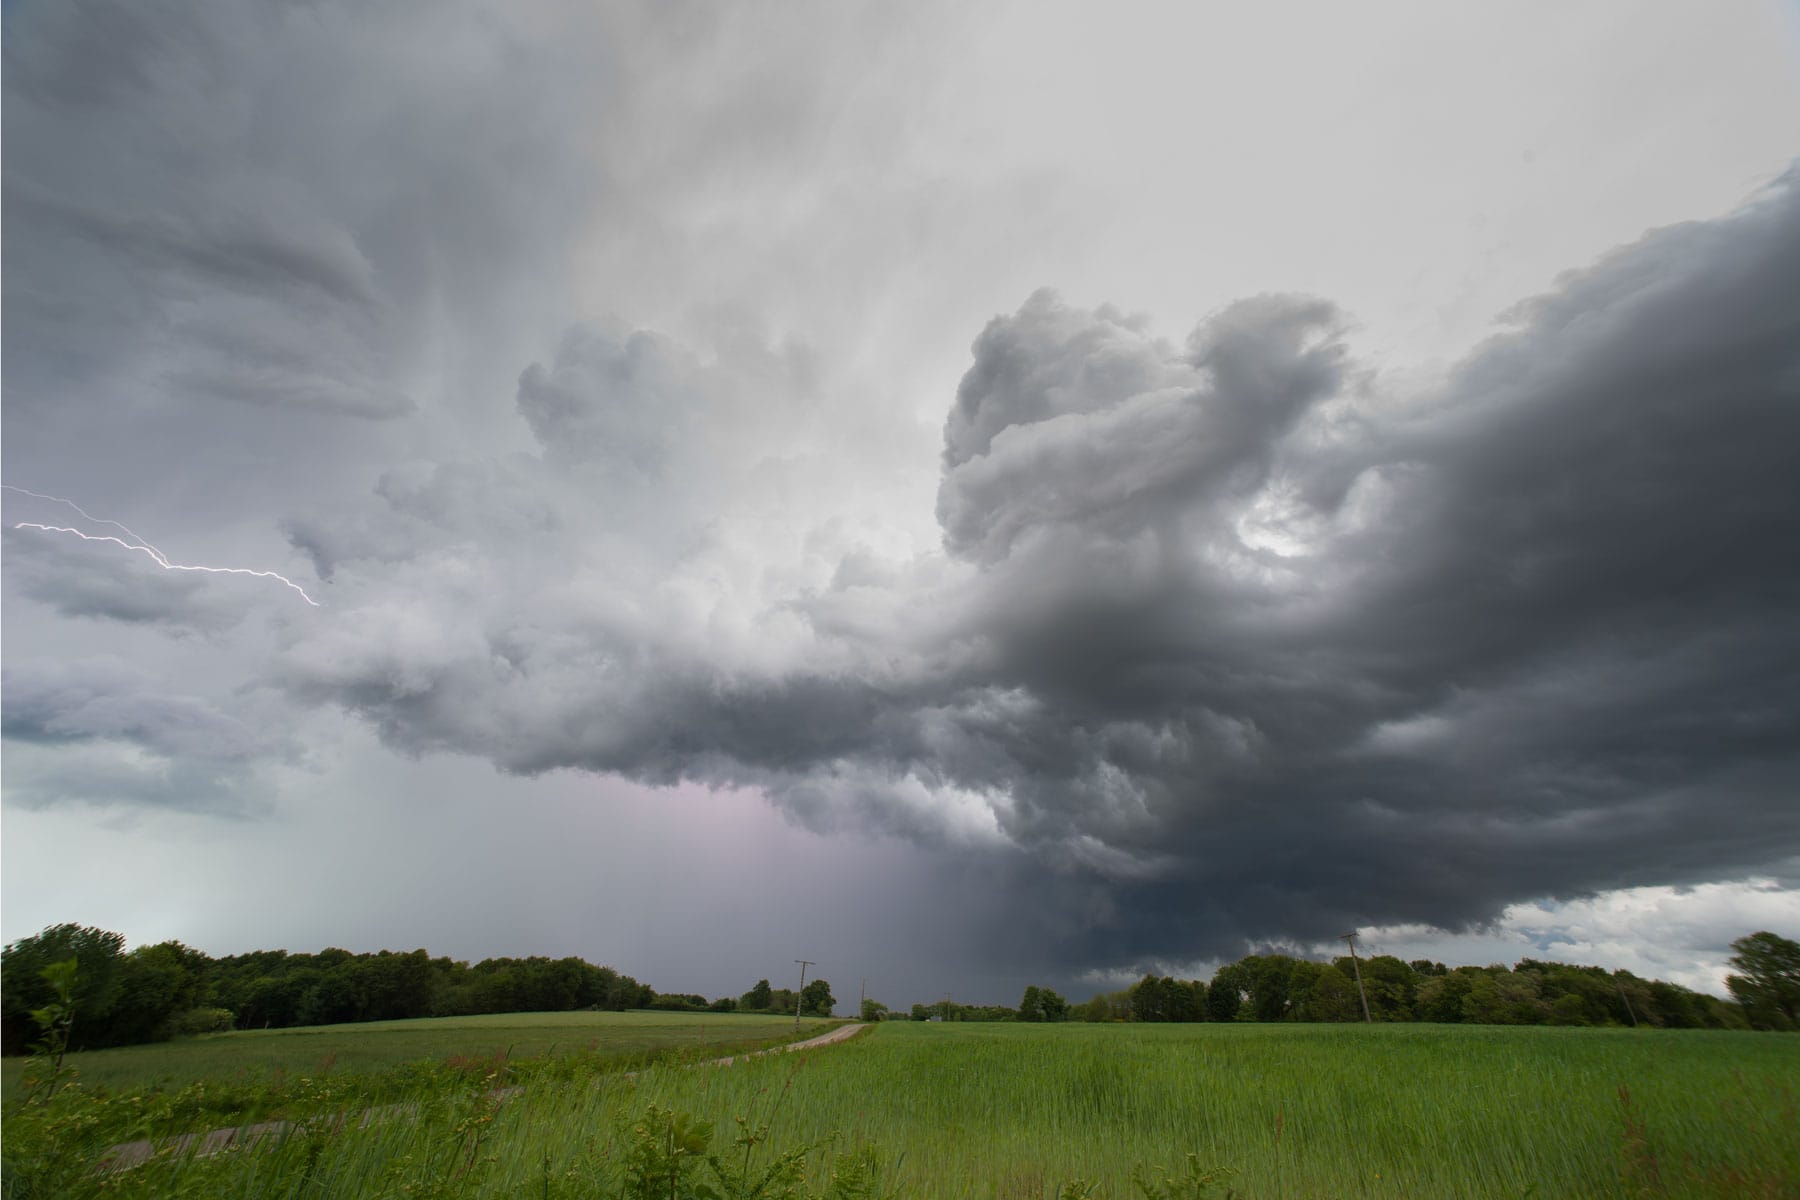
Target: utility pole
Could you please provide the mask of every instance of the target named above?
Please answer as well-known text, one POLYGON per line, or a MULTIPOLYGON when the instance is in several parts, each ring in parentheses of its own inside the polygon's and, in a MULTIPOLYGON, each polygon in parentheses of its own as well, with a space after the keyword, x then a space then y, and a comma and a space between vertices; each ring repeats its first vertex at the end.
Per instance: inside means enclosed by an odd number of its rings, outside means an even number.
POLYGON ((864 1019, 864 1014, 866 1007, 866 978, 862 979, 859 997, 859 1005, 857 1016, 859 1020, 864 1019))
POLYGON ((1638 1023, 1628 997, 1617 974, 1614 974, 1615 984, 1623 1002, 1633 1028, 1638 1028, 1638 1023))
POLYGON ((1366 997, 1366 993, 1360 971, 1360 961, 1357 955, 1355 943, 1357 934, 1353 931, 1343 935, 1339 935, 1340 939, 1348 942, 1359 995, 1366 1023, 1373 1023, 1366 997))
MULTIPOLYGON (((803 996, 797 992, 796 1001, 795 1031, 800 1029, 801 1009, 803 1002, 803 996)), ((793 960, 802 966, 801 983, 801 994, 804 990, 806 969, 809 965, 817 965, 814 960, 793 960)))

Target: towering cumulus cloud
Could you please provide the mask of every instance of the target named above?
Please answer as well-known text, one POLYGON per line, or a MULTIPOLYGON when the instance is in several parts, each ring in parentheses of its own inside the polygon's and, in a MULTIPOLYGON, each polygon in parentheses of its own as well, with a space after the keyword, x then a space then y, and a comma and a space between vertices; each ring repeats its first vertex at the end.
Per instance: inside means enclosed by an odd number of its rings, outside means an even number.
POLYGON ((1654 231, 1515 310, 1509 326, 1424 393, 1397 394, 1355 358, 1334 306, 1311 297, 1261 296, 1225 308, 1175 346, 1115 309, 1082 310, 1042 291, 982 331, 946 422, 937 509, 944 552, 897 556, 859 541, 854 514, 819 512, 782 481, 828 469, 799 445, 815 386, 802 353, 746 343, 707 357, 645 332, 578 329, 520 380, 516 403, 543 451, 514 460, 404 466, 384 476, 368 509, 296 519, 291 535, 335 581, 333 619, 294 626, 279 669, 293 692, 363 713, 398 747, 477 753, 522 773, 562 767, 754 787, 816 827, 855 825, 940 842, 1038 880, 1015 897, 1069 896, 1055 944, 1070 964, 1232 951, 1247 939, 1325 937, 1353 924, 1472 922, 1524 896, 1710 878, 1800 853, 1793 806, 1800 666, 1800 191, 1793 178, 1732 217, 1654 231))

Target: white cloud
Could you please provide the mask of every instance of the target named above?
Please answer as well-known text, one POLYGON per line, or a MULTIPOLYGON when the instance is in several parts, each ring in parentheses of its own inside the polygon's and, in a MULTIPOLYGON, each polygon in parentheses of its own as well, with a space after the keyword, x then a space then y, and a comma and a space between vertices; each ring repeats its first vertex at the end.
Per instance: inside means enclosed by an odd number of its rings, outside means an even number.
POLYGON ((1731 941, 1762 929, 1778 932, 1800 930, 1800 889, 1769 876, 1684 886, 1649 886, 1615 890, 1564 902, 1541 900, 1508 905, 1499 918, 1483 929, 1461 934, 1419 926, 1376 927, 1361 931, 1365 952, 1392 954, 1407 960, 1426 958, 1451 964, 1513 963, 1522 958, 1629 970, 1641 977, 1662 979, 1722 997, 1731 941))

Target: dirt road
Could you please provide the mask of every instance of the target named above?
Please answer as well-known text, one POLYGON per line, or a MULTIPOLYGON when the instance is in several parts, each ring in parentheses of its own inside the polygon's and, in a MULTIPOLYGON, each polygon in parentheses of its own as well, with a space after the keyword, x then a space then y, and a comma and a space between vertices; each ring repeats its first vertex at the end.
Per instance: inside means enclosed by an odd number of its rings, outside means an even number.
MULTIPOLYGON (((127 1170, 162 1155, 192 1154, 198 1157, 213 1154, 235 1144, 253 1144, 269 1137, 283 1137, 306 1129, 301 1122, 274 1121, 197 1133, 135 1141, 112 1146, 100 1160, 99 1169, 105 1172, 127 1170)), ((727 1066, 745 1059, 816 1048, 848 1040, 872 1026, 851 1022, 806 1040, 752 1052, 703 1061, 694 1066, 727 1066)), ((410 1112, 412 1105, 394 1105, 324 1118, 338 1128, 354 1120, 360 1128, 410 1112)), ((505 1100, 521 1093, 522 1088, 498 1089, 491 1094, 505 1100)), ((637 1072, 626 1072, 619 1076, 605 1075, 602 1079, 634 1076, 637 1072)))

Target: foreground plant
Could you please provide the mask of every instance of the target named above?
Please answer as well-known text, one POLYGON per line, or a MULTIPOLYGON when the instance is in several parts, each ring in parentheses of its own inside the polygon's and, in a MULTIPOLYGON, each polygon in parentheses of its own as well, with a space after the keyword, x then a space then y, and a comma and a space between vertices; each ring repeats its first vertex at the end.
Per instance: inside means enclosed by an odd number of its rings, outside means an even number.
MULTIPOLYGON (((1235 1169, 1222 1167, 1202 1168, 1198 1155, 1190 1153, 1185 1156, 1183 1168, 1173 1175, 1161 1166, 1150 1168, 1154 1175, 1140 1167, 1134 1169, 1131 1177, 1133 1185, 1145 1200, 1196 1200, 1214 1195, 1214 1189, 1222 1185, 1236 1174, 1235 1169)), ((1223 1196, 1228 1200, 1237 1194, 1227 1187, 1223 1196)))
POLYGON ((45 1098, 53 1096, 63 1079, 64 1063, 76 1013, 75 991, 77 982, 78 960, 72 958, 44 967, 38 974, 53 989, 50 1004, 31 1010, 30 1015, 40 1032, 40 1040, 33 1046, 30 1067, 35 1076, 29 1094, 33 1099, 41 1092, 45 1098), (40 1074, 47 1068, 48 1075, 40 1074))
POLYGON ((609 1195, 620 1200, 884 1200, 896 1194, 881 1187, 879 1158, 872 1145, 838 1153, 835 1136, 819 1144, 794 1146, 762 1162, 761 1158, 771 1147, 769 1126, 738 1117, 732 1151, 725 1155, 712 1152, 713 1123, 652 1104, 632 1128, 620 1187, 609 1195), (817 1160, 825 1178, 816 1182, 808 1178, 808 1166, 817 1160))

